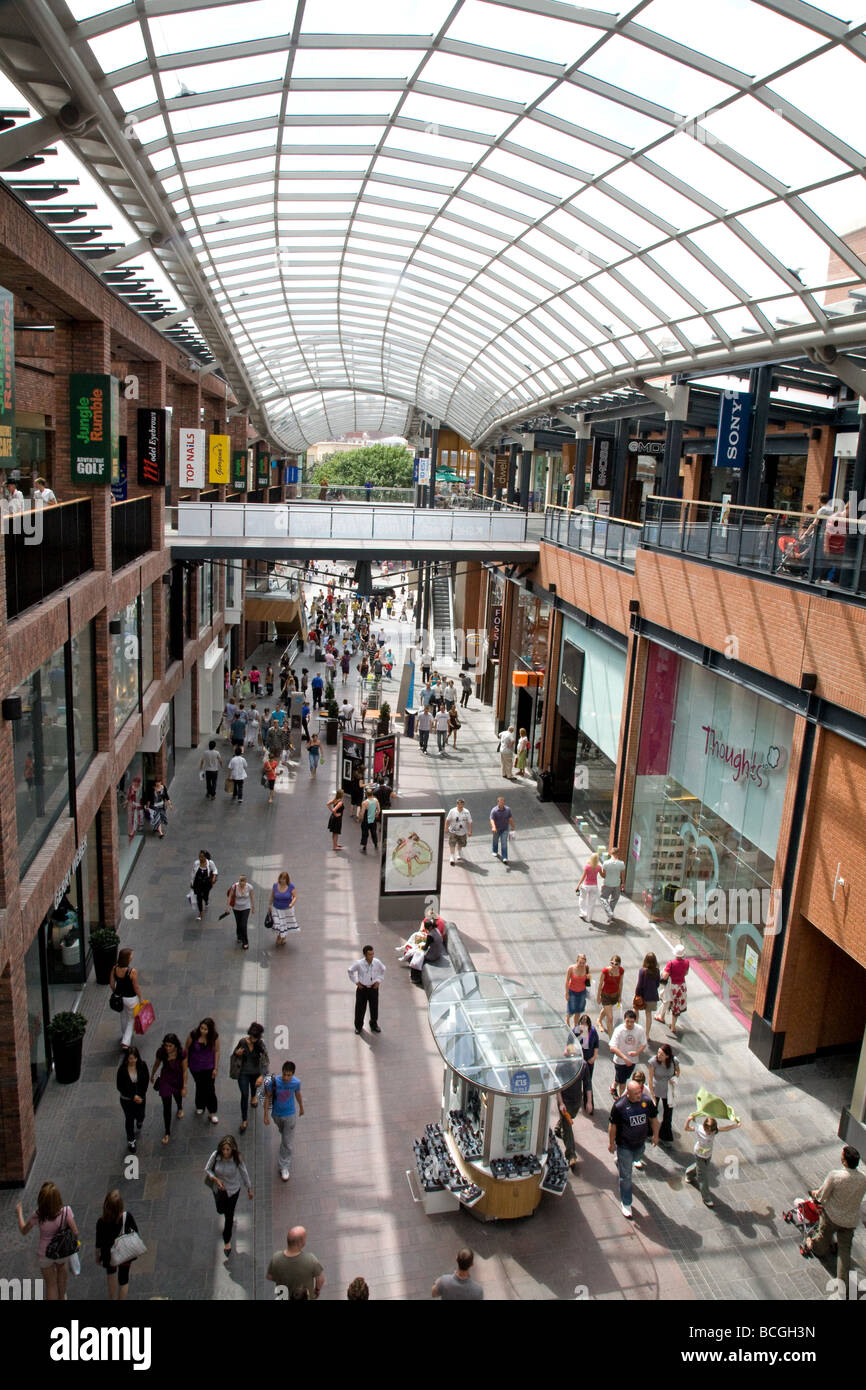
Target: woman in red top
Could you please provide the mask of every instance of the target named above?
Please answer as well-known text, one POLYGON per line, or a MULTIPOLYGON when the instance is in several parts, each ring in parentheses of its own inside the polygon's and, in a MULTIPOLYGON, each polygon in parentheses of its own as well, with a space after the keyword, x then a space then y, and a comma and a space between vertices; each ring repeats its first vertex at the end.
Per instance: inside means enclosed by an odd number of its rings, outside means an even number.
POLYGON ((664 1023, 668 1008, 671 1012, 670 1032, 677 1037, 677 1017, 687 1011, 687 994, 686 979, 690 966, 689 961, 685 959, 685 947, 680 943, 675 949, 674 956, 663 968, 661 979, 669 988, 666 992, 667 996, 661 1008, 660 1014, 655 1016, 657 1021, 664 1023))
POLYGON ((592 853, 583 871, 575 891, 579 894, 579 914, 582 919, 592 921, 594 912, 600 893, 599 878, 601 867, 598 853, 592 853))
POLYGON ((596 1027, 603 1027, 609 1037, 613 1030, 612 1009, 621 1002, 624 972, 619 955, 613 955, 609 966, 603 968, 599 982, 598 1001, 602 1007, 596 1027))
POLYGON ((584 954, 578 954, 575 963, 569 966, 566 977, 565 984, 567 1007, 567 1024, 576 1028, 580 1014, 584 1011, 587 990, 591 987, 591 974, 584 954))

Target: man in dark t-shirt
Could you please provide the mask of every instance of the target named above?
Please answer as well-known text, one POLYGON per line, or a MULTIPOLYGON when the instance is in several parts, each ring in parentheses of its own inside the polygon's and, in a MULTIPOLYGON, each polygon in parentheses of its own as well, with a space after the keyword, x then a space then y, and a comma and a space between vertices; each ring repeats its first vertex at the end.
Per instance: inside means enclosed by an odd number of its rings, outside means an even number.
POLYGON ((659 1123, 655 1104, 644 1098, 642 1083, 629 1080, 625 1094, 616 1101, 611 1110, 609 1120, 609 1152, 616 1153, 619 1182, 621 1209, 626 1219, 632 1219, 632 1168, 644 1169, 643 1157, 646 1142, 650 1135, 653 1146, 658 1144, 659 1123))

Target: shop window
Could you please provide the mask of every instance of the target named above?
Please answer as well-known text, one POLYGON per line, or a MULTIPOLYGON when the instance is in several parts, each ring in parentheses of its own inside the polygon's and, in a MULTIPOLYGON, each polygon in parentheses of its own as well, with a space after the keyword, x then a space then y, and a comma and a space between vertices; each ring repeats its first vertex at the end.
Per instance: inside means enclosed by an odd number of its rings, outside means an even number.
POLYGON ((136 598, 114 615, 114 619, 120 621, 121 632, 110 634, 112 662, 114 721, 115 730, 119 729, 131 715, 140 709, 140 648, 138 624, 138 599, 136 598))
POLYGON ((96 718, 96 693, 95 680, 93 624, 89 624, 71 639, 71 662, 73 698, 72 711, 76 782, 80 782, 83 775, 95 755, 97 747, 96 718))
POLYGON ((201 635, 212 622, 213 616, 213 575, 214 567, 212 562, 205 562, 198 567, 198 634, 201 635))
POLYGON ((87 842, 77 857, 79 861, 55 895, 54 905, 43 923, 46 945, 46 969, 51 1013, 72 1009, 85 978, 85 967, 87 948, 88 906, 87 896, 82 890, 82 881, 86 882, 86 863, 82 874, 82 866, 88 857, 87 842))
POLYGON ((146 691, 154 679, 153 640, 153 588, 149 586, 141 592, 141 676, 142 692, 146 691))
POLYGON ((46 1034, 48 1003, 43 963, 44 953, 44 941, 41 931, 33 940, 24 958, 27 1023, 30 1053, 30 1066, 33 1100, 35 1105, 47 1083, 49 1075, 49 1065, 46 1034))
POLYGON ((145 796, 143 755, 137 752, 117 785, 116 798, 118 858, 118 883, 121 892, 131 871, 141 845, 140 831, 144 823, 143 805, 145 796))
POLYGON ((20 697, 22 704, 22 718, 12 722, 16 817, 19 848, 19 868, 22 876, 31 865, 51 829, 60 817, 70 813, 69 786, 69 755, 64 648, 59 648, 48 661, 34 671, 12 693, 20 697))

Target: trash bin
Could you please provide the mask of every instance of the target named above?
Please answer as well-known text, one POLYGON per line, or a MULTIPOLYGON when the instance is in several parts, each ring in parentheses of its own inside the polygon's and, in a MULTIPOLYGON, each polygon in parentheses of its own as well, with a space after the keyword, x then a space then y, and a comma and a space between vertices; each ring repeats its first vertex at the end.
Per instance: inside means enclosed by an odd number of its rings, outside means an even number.
POLYGON ((552 800, 553 792, 553 779, 552 774, 549 769, 542 772, 536 770, 537 796, 539 801, 544 802, 552 800))
POLYGON ((417 711, 413 710, 407 710, 405 714, 405 728, 404 737, 409 738, 414 738, 415 728, 415 722, 417 711))

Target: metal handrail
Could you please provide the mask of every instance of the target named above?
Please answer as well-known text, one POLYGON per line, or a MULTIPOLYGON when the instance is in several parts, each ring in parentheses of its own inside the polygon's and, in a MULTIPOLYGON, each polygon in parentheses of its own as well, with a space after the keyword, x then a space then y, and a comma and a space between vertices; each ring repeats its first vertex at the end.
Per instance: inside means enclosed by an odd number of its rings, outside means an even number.
POLYGON ((197 515, 207 512, 206 530, 189 531, 190 535, 214 535, 215 516, 224 515, 231 517, 231 528, 225 535, 263 539, 267 537, 306 540, 346 539, 345 525, 348 514, 370 519, 370 530, 357 538, 372 541, 424 541, 458 542, 462 539, 494 542, 498 540, 523 541, 527 539, 529 514, 513 508, 509 512, 523 521, 519 534, 496 534, 504 528, 496 526, 496 511, 488 513, 487 538, 461 534, 461 523, 466 514, 457 509, 408 508, 397 504, 355 509, 348 513, 344 504, 321 503, 314 513, 309 502, 296 505, 291 500, 283 503, 263 504, 239 504, 190 502, 166 508, 166 529, 172 537, 181 538, 177 524, 182 514, 197 515), (376 525, 386 522, 389 517, 401 523, 391 537, 376 525), (310 535, 304 523, 312 515, 322 522, 317 534, 310 535), (429 521, 436 518, 435 531, 442 530, 442 534, 429 534, 429 521), (299 526, 292 528, 293 517, 298 519, 299 526), (266 531, 265 524, 270 516, 270 524, 266 531), (443 524, 445 518, 449 518, 449 524, 443 524))

